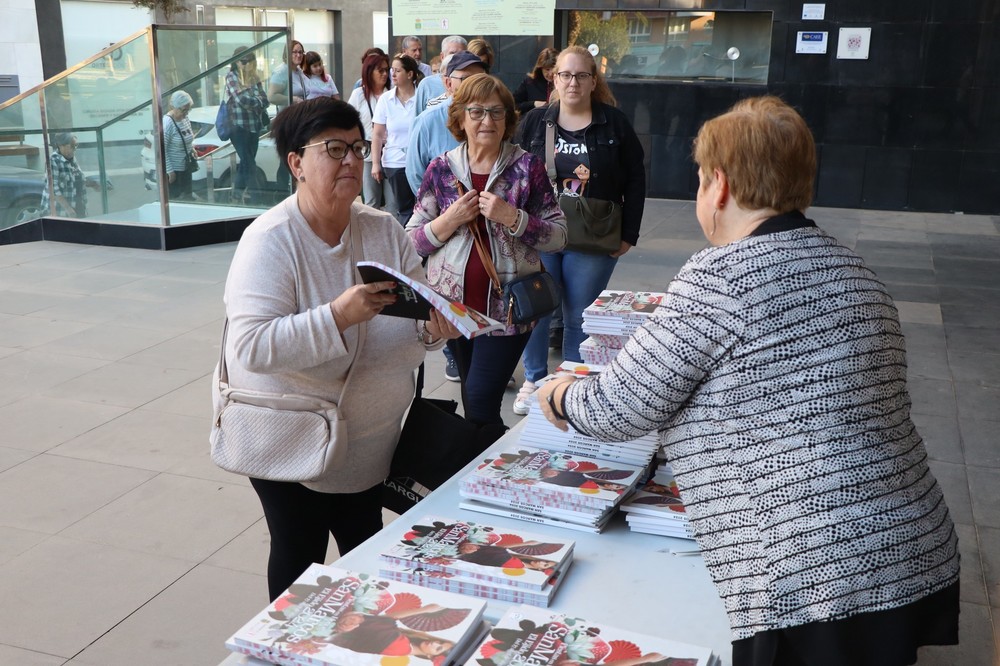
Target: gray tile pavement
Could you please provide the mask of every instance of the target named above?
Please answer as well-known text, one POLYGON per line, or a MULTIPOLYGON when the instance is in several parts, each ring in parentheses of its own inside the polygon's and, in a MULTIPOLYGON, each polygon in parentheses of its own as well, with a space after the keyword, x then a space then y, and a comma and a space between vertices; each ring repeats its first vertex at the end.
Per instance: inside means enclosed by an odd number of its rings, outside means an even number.
MULTIPOLYGON (((222 640, 267 601, 264 577, 268 536, 257 501, 247 481, 216 469, 208 458, 209 381, 223 316, 221 294, 234 244, 165 253, 42 242, 0 248, 0 547, 0 666, 218 664, 226 655, 222 640)), ((962 554, 962 644, 958 647, 922 650, 919 666, 997 666, 1000 620, 1000 333, 1000 217, 812 209, 817 222, 863 256, 894 293, 907 341, 914 416, 958 525, 962 554)), ((692 202, 648 201, 640 244, 621 260, 611 286, 661 291, 688 256, 704 246, 692 202)), ((458 385, 444 381, 442 355, 428 355, 429 390, 433 396, 458 398, 458 385)), ((505 397, 505 414, 514 422, 510 409, 516 390, 511 388, 505 397)))

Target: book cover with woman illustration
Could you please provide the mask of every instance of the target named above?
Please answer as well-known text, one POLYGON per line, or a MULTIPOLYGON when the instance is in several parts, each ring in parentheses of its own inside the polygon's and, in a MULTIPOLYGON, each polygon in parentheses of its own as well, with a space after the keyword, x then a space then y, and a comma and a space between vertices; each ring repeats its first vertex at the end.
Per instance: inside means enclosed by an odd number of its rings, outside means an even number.
POLYGON ((446 572, 458 578, 489 581, 505 585, 543 591, 549 587, 551 579, 571 564, 575 541, 526 532, 520 529, 499 528, 474 522, 436 516, 425 516, 416 524, 402 530, 398 541, 379 555, 384 562, 402 566, 419 566, 426 570, 446 572))
POLYGON ((529 664, 536 666, 709 666, 716 660, 710 649, 672 640, 665 637, 648 635, 537 608, 522 605, 510 608, 473 653, 465 666, 504 666, 518 664, 529 664))
POLYGON ((527 489, 533 493, 552 498, 563 498, 570 504, 579 504, 599 507, 618 503, 634 486, 642 470, 638 467, 589 458, 572 454, 513 445, 485 459, 466 479, 473 484, 527 489))
POLYGON ((377 666, 385 664, 384 658, 392 657, 394 666, 437 666, 479 629, 485 603, 478 600, 383 579, 326 565, 313 564, 289 589, 232 636, 227 643, 230 649, 278 663, 324 666, 377 666))
POLYGON ((466 304, 438 293, 426 284, 416 281, 389 266, 373 261, 361 261, 356 265, 364 283, 387 281, 397 282, 396 287, 393 291, 398 297, 396 303, 385 306, 379 314, 413 319, 428 320, 432 309, 438 309, 465 337, 470 339, 503 328, 504 324, 488 317, 466 304))

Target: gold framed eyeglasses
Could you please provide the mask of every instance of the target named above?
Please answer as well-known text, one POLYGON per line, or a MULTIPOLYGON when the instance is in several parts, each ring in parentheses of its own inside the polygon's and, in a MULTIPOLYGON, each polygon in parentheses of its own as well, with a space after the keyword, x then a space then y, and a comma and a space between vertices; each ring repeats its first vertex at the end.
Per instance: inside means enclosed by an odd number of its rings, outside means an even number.
POLYGON ((575 78, 578 83, 583 84, 590 80, 594 76, 588 72, 582 72, 574 73, 566 71, 556 72, 556 75, 562 83, 568 83, 575 78))
POLYGON ((340 139, 329 139, 327 140, 302 146, 301 150, 311 147, 320 146, 324 146, 329 156, 334 159, 342 160, 347 154, 349 148, 358 159, 363 160, 367 158, 371 152, 371 141, 360 139, 350 144, 340 139))
POLYGON ((487 113, 493 121, 499 121, 505 119, 506 115, 506 109, 502 107, 494 107, 488 108, 476 106, 466 106, 465 109, 471 119, 478 121, 484 119, 487 113))

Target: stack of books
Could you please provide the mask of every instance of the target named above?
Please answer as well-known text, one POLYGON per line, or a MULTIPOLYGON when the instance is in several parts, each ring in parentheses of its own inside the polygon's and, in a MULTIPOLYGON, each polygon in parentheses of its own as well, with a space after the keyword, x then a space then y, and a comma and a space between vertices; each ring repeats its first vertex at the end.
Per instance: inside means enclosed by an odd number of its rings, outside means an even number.
POLYGON ((606 664, 610 666, 619 663, 637 666, 644 664, 660 666, 714 666, 720 662, 711 649, 672 640, 662 635, 653 636, 523 605, 510 608, 481 643, 467 662, 465 666, 501 666, 527 664, 541 665, 570 664, 606 664))
POLYGON ((536 523, 592 532, 601 532, 619 504, 635 487, 644 469, 637 466, 516 444, 501 450, 486 459, 460 482, 461 508, 536 523))
POLYGON ((610 363, 631 336, 657 309, 665 300, 667 294, 660 292, 643 292, 616 290, 604 290, 591 305, 584 309, 582 327, 583 332, 590 336, 581 343, 580 350, 581 357, 588 363, 606 365, 610 363))
POLYGON ((491 626, 481 618, 487 602, 388 580, 326 565, 313 564, 287 591, 232 636, 225 644, 230 650, 274 664, 329 666, 384 666, 390 658, 406 658, 401 663, 408 663, 411 658, 421 658, 440 666, 464 663, 491 626))
MULTIPOLYGON (((649 433, 634 440, 623 442, 604 442, 582 434, 570 427, 567 432, 563 432, 550 423, 545 417, 537 400, 533 395, 529 400, 529 412, 519 442, 524 445, 632 465, 646 468, 659 448, 657 433, 649 433)), ((539 386, 557 376, 568 373, 580 377, 599 374, 606 366, 567 361, 563 361, 553 374, 540 381, 539 386)))
POLYGON ((676 483, 668 465, 660 465, 653 476, 622 504, 621 508, 632 531, 688 539, 694 538, 676 483))
POLYGON ((499 528, 471 521, 437 516, 425 516, 418 523, 399 530, 398 538, 392 546, 380 553, 380 577, 453 592, 513 603, 522 603, 545 607, 549 605, 573 559, 574 541, 536 534, 517 529, 499 528))

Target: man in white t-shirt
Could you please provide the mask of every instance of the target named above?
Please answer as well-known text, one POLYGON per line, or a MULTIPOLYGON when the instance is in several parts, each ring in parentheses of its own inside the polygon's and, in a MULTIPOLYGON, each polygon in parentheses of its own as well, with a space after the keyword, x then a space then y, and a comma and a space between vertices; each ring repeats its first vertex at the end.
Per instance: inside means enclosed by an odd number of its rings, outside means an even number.
POLYGON ((425 78, 434 75, 431 67, 422 61, 423 49, 423 45, 419 37, 411 35, 403 38, 402 43, 403 52, 416 60, 419 68, 425 78))

